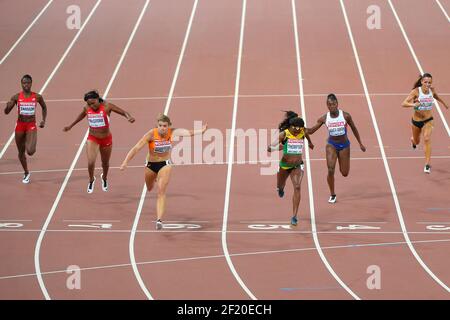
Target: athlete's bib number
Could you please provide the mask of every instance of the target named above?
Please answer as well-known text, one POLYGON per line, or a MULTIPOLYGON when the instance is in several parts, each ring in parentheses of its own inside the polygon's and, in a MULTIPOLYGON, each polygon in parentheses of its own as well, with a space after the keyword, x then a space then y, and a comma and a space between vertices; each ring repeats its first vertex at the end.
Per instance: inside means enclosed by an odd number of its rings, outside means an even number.
POLYGON ((171 142, 169 141, 155 141, 155 145, 154 150, 155 153, 166 153, 170 151, 171 147, 171 142))
POLYGON ((428 110, 432 110, 433 102, 433 98, 423 98, 419 100, 420 104, 420 105, 417 109, 421 111, 428 110))
POLYGON ((21 103, 20 108, 20 115, 31 116, 33 116, 35 113, 35 105, 22 105, 21 103))
POLYGON ((289 139, 287 141, 287 153, 290 154, 302 154, 303 150, 303 140, 289 139))
POLYGON ((345 132, 345 127, 335 127, 333 128, 329 128, 329 134, 332 136, 340 136, 345 135, 346 131, 345 132))
POLYGON ((88 116, 89 126, 93 128, 103 127, 106 126, 103 115, 101 114, 88 114, 88 116))

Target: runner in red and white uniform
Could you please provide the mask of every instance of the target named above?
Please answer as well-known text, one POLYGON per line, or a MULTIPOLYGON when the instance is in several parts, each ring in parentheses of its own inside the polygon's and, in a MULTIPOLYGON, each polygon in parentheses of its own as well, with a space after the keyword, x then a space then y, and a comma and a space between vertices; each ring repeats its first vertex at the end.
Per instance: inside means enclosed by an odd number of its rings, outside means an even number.
POLYGON ((37 138, 36 111, 37 103, 39 103, 42 109, 42 120, 39 125, 40 128, 44 128, 47 114, 47 108, 43 98, 40 94, 31 91, 32 81, 32 77, 29 75, 24 75, 21 80, 22 91, 11 98, 4 110, 5 114, 9 114, 16 104, 18 108, 18 118, 15 129, 15 140, 19 153, 18 157, 24 170, 24 174, 22 182, 26 184, 30 182, 30 174, 27 163, 26 154, 31 156, 36 152, 37 138))
POLYGON ((327 127, 329 135, 327 140, 326 153, 328 171, 327 180, 330 191, 329 203, 335 203, 337 199, 335 191, 334 174, 337 160, 339 160, 339 166, 342 176, 347 177, 350 170, 350 142, 347 135, 347 126, 350 126, 359 144, 361 150, 365 153, 366 149, 362 143, 357 129, 349 113, 343 111, 338 108, 338 102, 337 97, 333 94, 329 94, 327 97, 327 105, 329 112, 318 119, 316 124, 307 131, 311 135, 320 128, 324 123, 327 127))
POLYGON ((434 101, 435 99, 443 104, 448 109, 448 105, 439 97, 432 85, 432 75, 426 72, 423 76, 421 75, 414 85, 413 89, 408 96, 402 103, 402 107, 410 107, 414 108, 414 113, 412 119, 412 135, 411 139, 412 147, 415 149, 420 142, 420 136, 423 132, 425 158, 425 163, 424 172, 429 174, 431 171, 431 135, 433 128, 433 119, 432 112, 434 101))
POLYGON ((86 146, 88 161, 89 182, 87 190, 88 194, 93 192, 95 179, 94 172, 96 159, 99 151, 101 156, 103 172, 101 175, 102 181, 102 190, 106 192, 108 188, 107 178, 109 166, 109 162, 112 150, 112 137, 110 129, 109 117, 112 111, 125 117, 129 122, 133 123, 136 120, 127 112, 115 105, 107 102, 102 99, 97 91, 91 91, 85 94, 84 99, 87 104, 83 109, 83 110, 72 124, 64 128, 63 131, 67 132, 76 124, 87 117, 89 125, 89 134, 87 140, 86 146))
POLYGON ((128 164, 143 147, 148 146, 148 152, 147 164, 145 168, 145 180, 148 192, 150 192, 156 181, 158 186, 157 209, 157 214, 156 229, 159 230, 163 228, 163 224, 161 220, 164 214, 165 208, 166 191, 170 176, 171 170, 170 160, 172 145, 172 137, 191 136, 204 133, 208 125, 204 125, 201 130, 190 130, 178 128, 174 129, 170 128, 171 124, 170 118, 165 115, 160 114, 157 119, 157 127, 152 129, 146 133, 132 149, 128 153, 125 159, 121 165, 120 170, 124 170, 128 164))

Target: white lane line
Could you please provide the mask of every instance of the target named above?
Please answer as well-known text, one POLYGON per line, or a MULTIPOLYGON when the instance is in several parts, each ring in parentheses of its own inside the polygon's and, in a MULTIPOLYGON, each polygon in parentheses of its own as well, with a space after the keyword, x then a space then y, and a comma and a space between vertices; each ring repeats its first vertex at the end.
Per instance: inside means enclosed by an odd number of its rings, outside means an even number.
MULTIPOLYGON (((67 185, 74 168, 79 158, 87 138, 89 130, 86 130, 85 135, 75 156, 67 174, 63 182, 51 209, 44 224, 43 229, 40 233, 36 244, 34 257, 36 273, 40 287, 44 295, 47 300, 51 299, 45 286, 40 267, 40 250, 43 238, 55 212, 64 191, 67 185)), ((120 68, 130 45, 133 39, 144 13, 148 5, 149 0, 147 0, 132 32, 124 49, 117 65, 109 82, 105 91, 104 96, 106 98, 120 68)), ((92 16, 94 9, 87 18, 79 32, 84 29, 85 26, 92 16)), ((100 4, 101 0, 99 0, 94 8, 95 9, 100 4)))
POLYGON ((400 205, 388 162, 386 157, 382 139, 372 105, 371 99, 369 95, 367 86, 354 39, 352 32, 343 0, 340 0, 341 6, 353 50, 359 73, 364 90, 366 93, 367 102, 378 141, 380 146, 380 150, 383 158, 383 162, 388 179, 391 191, 395 205, 397 214, 403 233, 405 239, 411 252, 422 267, 432 278, 448 292, 450 292, 450 290, 428 267, 423 261, 415 249, 410 240, 408 235, 400 205))
MULTIPOLYGON (((166 220, 163 222, 166 222, 182 224, 199 223, 208 223, 212 221, 193 221, 195 220, 191 221, 178 221, 166 220)), ((156 222, 156 220, 151 221, 154 222, 156 222)))
POLYGON ((351 224, 362 224, 366 223, 377 224, 385 224, 389 222, 377 222, 363 221, 357 222, 353 221, 351 222, 320 222, 323 223, 342 224, 346 223, 351 224))
POLYGON ((175 72, 169 93, 166 103, 164 111, 164 114, 168 114, 171 103, 172 100, 175 87, 178 77, 181 66, 183 60, 189 37, 193 21, 198 3, 198 0, 195 0, 191 13, 191 14, 183 43, 177 64, 175 72))
MULTIPOLYGON (((209 256, 203 256, 183 258, 160 260, 139 262, 138 265, 147 265, 169 263, 191 261, 210 259, 223 259, 224 255, 213 255, 209 256)), ((241 253, 231 254, 231 256, 240 257, 259 255, 283 253, 295 253, 300 252, 315 251, 316 247, 308 248, 289 249, 281 250, 261 251, 241 253)), ((383 243, 371 243, 347 245, 335 246, 322 247, 323 250, 329 250, 366 247, 377 247, 403 245, 407 243, 404 242, 387 242, 383 243)), ((128 263, 129 264, 102 265, 102 266, 81 268, 80 271, 99 270, 130 267, 132 265, 128 263)), ((36 273, 31 273, 27 274, 22 274, 7 276, 0 276, 0 280, 4 280, 36 276, 36 273)), ((414 241, 414 243, 431 243, 450 242, 450 239, 440 239, 438 240, 422 240, 414 241)), ((51 275, 55 274, 66 273, 67 270, 59 270, 44 272, 41 274, 46 275, 51 275)))
MULTIPOLYGON (((424 71, 419 61, 410 41, 408 37, 401 21, 391 0, 388 0, 390 6, 401 30, 404 38, 412 55, 417 66, 421 74, 424 74, 424 71)), ((450 129, 447 122, 437 101, 435 99, 434 101, 435 105, 438 112, 440 116, 445 128, 447 132, 448 136, 450 136, 450 129)))
MULTIPOLYGON (((244 234, 303 234, 308 235, 314 233, 311 231, 281 230, 258 230, 227 230, 227 233, 244 234)), ((155 233, 155 234, 162 233, 208 233, 212 234, 217 233, 222 233, 222 230, 180 229, 171 229, 173 230, 166 229, 164 230, 135 230, 136 233, 146 234, 155 233)), ((331 234, 335 235, 344 234, 354 234, 358 235, 362 234, 381 235, 399 235, 404 233, 401 231, 355 231, 352 230, 348 231, 316 231, 317 234, 331 234)), ((121 229, 112 230, 114 229, 91 230, 83 229, 48 229, 44 232, 72 233, 77 232, 90 232, 113 233, 131 233, 133 230, 121 229)), ((408 234, 425 235, 450 234, 450 231, 438 230, 434 230, 432 231, 408 231, 408 234)), ((0 232, 40 232, 44 229, 31 229, 9 228, 0 228, 0 232)))
MULTIPOLYGON (((232 165, 243 165, 262 164, 275 163, 280 161, 278 160, 263 160, 259 161, 234 161, 232 165)), ((228 162, 217 162, 213 163, 195 163, 187 164, 189 163, 178 164, 174 163, 173 166, 178 166, 182 167, 187 166, 197 166, 204 165, 208 166, 219 165, 228 165, 228 162)), ((30 173, 47 173, 62 172, 66 172, 70 169, 59 169, 37 170, 31 170, 30 173)), ((389 160, 406 160, 423 159, 423 157, 385 157, 389 160)), ((353 158, 352 156, 352 161, 363 160, 382 160, 382 157, 367 157, 353 158)), ((3 175, 8 175, 23 174, 23 171, 7 171, 5 172, 0 172, 0 176, 3 175)), ((433 156, 433 159, 450 159, 450 156, 433 156)), ((127 168, 131 169, 135 169, 137 168, 142 169, 143 166, 135 165, 137 166, 128 166, 127 168)), ((319 158, 311 159, 310 157, 310 161, 325 161, 325 158, 319 158)), ((88 168, 76 168, 72 171, 86 171, 88 168)), ((110 169, 118 169, 121 167, 110 167, 110 169)), ((100 167, 96 167, 95 170, 99 170, 103 168, 100 167)))
POLYGON ((417 224, 450 224, 450 222, 417 222, 417 224))
POLYGON ((249 289, 242 280, 235 268, 231 259, 227 244, 227 230, 229 207, 231 185, 232 173, 232 167, 234 156, 234 151, 236 128, 236 123, 238 103, 239 95, 240 77, 242 56, 244 36, 247 1, 243 0, 242 5, 242 10, 240 34, 237 62, 236 71, 235 90, 233 104, 232 125, 230 133, 230 145, 228 159, 231 159, 227 166, 227 176, 225 193, 223 214, 222 235, 221 239, 224 255, 230 270, 237 281, 242 288, 252 300, 257 300, 256 296, 249 289))
POLYGON ((64 222, 100 222, 98 223, 107 222, 120 222, 120 220, 78 220, 74 219, 76 220, 61 220, 64 222))
MULTIPOLYGON (((138 207, 133 224, 132 231, 130 238, 129 247, 129 253, 131 262, 133 267, 133 271, 138 281, 141 288, 144 292, 149 300, 153 300, 153 297, 150 295, 146 286, 140 275, 139 270, 136 263, 134 249, 135 236, 141 214, 147 191, 146 183, 144 183, 138 207)), ((164 114, 168 115, 172 99, 175 86, 177 81, 180 68, 183 60, 189 37, 192 25, 195 15, 198 3, 198 0, 194 2, 186 31, 179 57, 169 93, 164 110, 164 114)))
MULTIPOLYGON (((88 19, 87 19, 77 33, 57 64, 39 92, 39 94, 43 94, 43 93, 63 62, 71 49, 79 37, 89 19, 88 19)), ((2 149, 0 153, 0 158, 1 160, 3 156, 6 152, 6 151, 14 139, 15 135, 14 131, 9 138, 7 142, 2 149)), ((101 1, 102 0, 98 0, 96 4, 91 11, 88 17, 89 18, 90 18, 95 11, 101 1)))
POLYGON ((445 16, 448 22, 450 23, 450 18, 445 9, 442 5, 439 0, 436 0, 436 2, 445 16))
MULTIPOLYGON (((342 280, 337 274, 332 267, 325 256, 321 247, 317 234, 317 230, 315 216, 315 211, 313 189, 308 143, 309 142, 305 141, 305 154, 307 166, 306 166, 308 186, 309 200, 311 221, 314 243, 318 253, 323 263, 329 272, 340 285, 343 288, 355 299, 360 300, 360 299, 342 280)), ((307 122, 305 103, 304 98, 303 77, 302 73, 301 60, 297 19, 297 14, 295 0, 291 0, 292 5, 293 21, 294 34, 295 38, 296 55, 298 79, 300 95, 300 107, 306 125, 307 122)))
MULTIPOLYGON (((0 65, 3 64, 3 63, 16 47, 26 35, 29 31, 34 25, 42 15, 47 9, 53 1, 54 0, 50 0, 39 13, 27 28, 22 34, 16 41, 10 49, 0 61, 0 65)), ((14 14, 18 14, 16 13, 11 13, 14 14)))
MULTIPOLYGON (((229 99, 234 98, 234 95, 200 95, 196 96, 173 96, 172 99, 219 99, 217 98, 229 99)), ((248 98, 267 98, 290 97, 299 97, 299 94, 256 94, 252 95, 239 95, 239 99, 248 98)), ((154 96, 150 97, 111 97, 108 99, 109 101, 134 100, 164 100, 168 99, 168 96, 154 96)), ((67 99, 46 99, 46 102, 78 102, 83 103, 83 100, 79 98, 69 98, 67 99)), ((402 97, 407 95, 410 93, 371 93, 370 96, 400 96, 402 97)), ((364 93, 341 93, 337 92, 336 94, 340 96, 365 96, 364 93)), ((317 94, 304 94, 305 97, 326 97, 329 93, 319 93, 317 94)), ((450 93, 439 93, 440 95, 449 97, 450 93)), ((9 101, 4 100, 0 100, 0 104, 6 103, 9 101)), ((59 105, 55 105, 54 107, 59 107, 59 105)))
POLYGON ((141 197, 133 224, 130 236, 129 243, 129 253, 131 265, 135 276, 138 282, 141 289, 146 296, 148 300, 155 300, 151 294, 146 286, 141 276, 136 262, 135 255, 134 247, 136 232, 143 206, 146 193, 147 189, 146 185, 144 185, 142 190, 141 197))

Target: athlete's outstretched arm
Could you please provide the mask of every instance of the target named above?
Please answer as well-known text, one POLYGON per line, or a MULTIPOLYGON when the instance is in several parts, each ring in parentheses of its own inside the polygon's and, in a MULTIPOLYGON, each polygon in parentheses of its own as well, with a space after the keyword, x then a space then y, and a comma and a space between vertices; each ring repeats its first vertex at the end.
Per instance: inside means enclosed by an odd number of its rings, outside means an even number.
POLYGON ((130 113, 111 103, 108 103, 108 107, 110 108, 110 111, 112 111, 123 116, 131 123, 135 122, 134 116, 133 118, 130 113))
POLYGON ((316 124, 312 127, 305 130, 307 131, 304 131, 310 135, 312 135, 314 133, 325 123, 326 115, 324 115, 318 119, 316 124))
POLYGON ((41 105, 42 111, 42 117, 43 117, 42 121, 41 121, 39 126, 40 128, 44 128, 46 120, 47 114, 47 107, 45 102, 42 96, 43 95, 37 94, 37 100, 40 105, 41 105))
POLYGON ((8 101, 5 109, 4 110, 5 114, 9 114, 10 112, 14 107, 17 103, 18 98, 18 94, 17 94, 12 97, 11 97, 10 101, 8 101))
POLYGON ((366 150, 365 146, 362 144, 359 133, 354 123, 350 114, 345 112, 344 115, 345 118, 347 122, 350 126, 352 130, 354 135, 359 143, 360 147, 363 152, 367 151, 366 150))
POLYGON ((68 131, 79 122, 85 118, 86 116, 86 109, 85 107, 81 113, 80 113, 76 119, 71 125, 64 127, 63 131, 66 132, 68 131))
POLYGON ((433 94, 434 99, 435 99, 443 104, 446 108, 447 109, 449 109, 448 105, 443 101, 434 89, 434 88, 431 89, 433 94))
POLYGON ((314 144, 313 144, 309 135, 307 132, 307 130, 305 127, 305 137, 308 141, 309 148, 314 149, 314 144))
POLYGON ((173 129, 172 134, 172 136, 184 137, 188 136, 192 136, 198 134, 202 134, 206 131, 207 127, 207 124, 206 124, 204 125, 203 125, 202 129, 198 130, 191 130, 180 128, 173 129))
POLYGON ((409 108, 419 107, 420 105, 421 104, 417 101, 417 89, 413 89, 408 96, 402 103, 402 107, 409 108))
POLYGON ((127 166, 129 161, 131 161, 138 152, 146 145, 150 142, 153 141, 153 130, 151 130, 145 134, 138 142, 128 153, 126 157, 120 167, 120 170, 124 170, 127 166))
POLYGON ((267 151, 270 152, 274 151, 278 151, 280 150, 279 146, 281 146, 281 145, 284 140, 286 136, 285 131, 281 132, 277 138, 267 147, 267 151))

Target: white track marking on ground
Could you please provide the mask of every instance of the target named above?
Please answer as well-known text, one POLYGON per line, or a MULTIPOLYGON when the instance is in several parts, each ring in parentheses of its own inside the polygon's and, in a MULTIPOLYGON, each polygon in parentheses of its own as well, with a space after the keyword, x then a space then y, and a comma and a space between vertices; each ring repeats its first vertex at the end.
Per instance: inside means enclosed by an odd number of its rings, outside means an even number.
MULTIPOLYGON (((43 94, 47 86, 54 76, 65 59, 67 55, 77 40, 79 36, 83 30, 85 25, 86 25, 87 20, 85 22, 81 28, 79 29, 77 33, 57 64, 39 92, 39 94, 43 94)), ((14 131, 9 138, 7 142, 2 149, 0 153, 0 158, 1 160, 3 156, 14 139, 15 135, 14 131)), ((101 0, 99 0, 94 7, 91 12, 89 16, 95 11, 98 5, 101 0)), ((50 3, 46 4, 49 5, 50 3)))
POLYGON ((450 224, 450 222, 417 222, 417 224, 450 224))
POLYGON ((54 0, 50 0, 39 13, 27 28, 13 45, 10 49, 0 61, 0 65, 3 64, 3 63, 16 47, 38 20, 47 9, 53 1, 54 0))
MULTIPOLYGON (((390 6, 399 26, 402 32, 404 38, 412 55, 417 66, 421 74, 424 74, 424 71, 419 61, 410 41, 408 37, 401 21, 391 0, 388 0, 390 6)), ((436 110, 437 110, 440 116, 448 135, 449 137, 450 135, 450 129, 447 122, 437 101, 435 99, 434 101, 436 106, 436 110)), ((446 289, 449 290, 448 286, 446 289)))
POLYGON ((100 223, 105 222, 120 222, 120 220, 79 220, 73 219, 75 220, 70 219, 72 220, 65 220, 67 219, 61 221, 66 222, 96 222, 100 223))
MULTIPOLYGON (((227 169, 227 174, 225 194, 223 215, 222 234, 221 238, 224 255, 230 270, 235 278, 242 288, 252 300, 257 300, 256 296, 251 291, 245 284, 237 272, 234 266, 230 256, 227 244, 227 229, 230 197, 232 174, 232 166, 233 162, 232 160, 228 162, 227 169)), ((234 151, 237 113, 239 94, 240 78, 242 55, 244 38, 245 22, 247 1, 243 0, 242 5, 242 10, 241 23, 238 53, 236 70, 235 89, 233 102, 232 125, 230 133, 230 146, 228 155, 228 159, 234 159, 234 151)))
MULTIPOLYGON (((238 161, 234 161, 232 165, 242 165, 261 164, 265 164, 275 162, 279 162, 279 160, 265 160, 261 161, 248 161, 242 162, 238 161)), ((216 165, 227 165, 229 162, 216 162, 214 163, 209 163, 175 164, 171 164, 174 166, 178 166, 183 167, 183 166, 216 165)), ((38 170, 30 171, 30 173, 47 173, 62 172, 66 172, 70 169, 58 169, 38 170)), ((389 160, 408 160, 423 159, 423 157, 385 157, 389 160)), ((382 157, 363 157, 359 158, 357 157, 353 158, 352 156, 352 161, 354 160, 358 161, 365 160, 382 160, 382 157)), ((0 176, 3 175, 8 175, 23 174, 23 171, 7 171, 5 172, 0 172, 0 176)), ((450 156, 433 156, 433 159, 450 159, 450 156)), ((142 166, 129 166, 126 168, 133 169, 142 169, 142 166)), ((325 161, 325 158, 317 158, 315 159, 310 159, 310 161, 325 161)), ((76 168, 72 171, 86 171, 88 168, 76 168)), ((118 169, 121 167, 110 167, 110 169, 118 169)), ((96 167, 95 170, 99 170, 103 168, 100 167, 96 167)))
MULTIPOLYGON (((290 97, 299 97, 299 94, 256 94, 252 95, 239 95, 239 99, 248 98, 267 98, 290 97)), ((213 95, 207 96, 200 95, 196 96, 175 96, 171 98, 175 100, 178 99, 219 99, 217 98, 229 99, 234 98, 234 95, 213 95)), ((132 100, 164 100, 168 99, 168 96, 154 96, 150 97, 111 97, 108 99, 109 101, 132 100)), ((79 98, 68 98, 66 99, 46 99, 46 102, 78 102, 83 103, 83 100, 79 98)), ((370 96, 400 96, 402 97, 407 95, 410 93, 371 93, 370 96)), ((342 96, 365 96, 365 93, 337 93, 337 95, 342 96)), ((304 94, 304 97, 326 97, 329 93, 319 93, 317 94, 304 94)), ((450 93, 438 93, 442 96, 446 96, 450 95, 450 93)), ((1 103, 5 103, 8 101, 4 100, 0 102, 1 103)))
POLYGON ((439 0, 436 0, 436 2, 445 16, 448 22, 450 23, 450 18, 445 9, 442 5, 439 0))
POLYGON ((323 223, 327 223, 338 224, 342 223, 357 224, 371 223, 376 224, 385 224, 389 222, 376 222, 364 221, 356 222, 358 221, 353 221, 351 222, 321 222, 323 223))
MULTIPOLYGON (((383 142, 372 105, 366 82, 353 36, 343 0, 340 0, 343 14, 352 46, 360 77, 365 93, 374 128, 380 148, 381 153, 383 158, 383 162, 391 191, 399 221, 405 239, 411 252, 422 267, 434 280, 448 292, 450 292, 450 290, 429 268, 423 261, 410 241, 400 206, 392 176, 383 145, 383 142)), ((389 0, 389 2, 392 7, 391 1, 389 0)))
MULTIPOLYGON (((139 221, 144 201, 143 200, 139 202, 139 203, 136 215, 133 224, 130 236, 129 245, 129 252, 131 265, 135 276, 138 282, 141 289, 149 300, 154 300, 153 296, 151 295, 142 278, 138 269, 137 264, 135 259, 134 246, 136 231, 139 221)), ((141 194, 141 199, 146 199, 145 196, 147 190, 145 184, 141 194)))
MULTIPOLYGON (((305 155, 307 166, 306 165, 309 199, 310 207, 311 225, 313 233, 313 240, 318 253, 323 263, 329 272, 340 285, 343 288, 355 299, 360 300, 360 299, 342 280, 337 274, 332 267, 325 256, 321 247, 317 234, 317 230, 315 218, 314 196, 313 195, 312 177, 310 165, 308 142, 305 140, 305 155)), ((293 17, 293 24, 295 40, 296 54, 298 79, 299 85, 301 114, 302 114, 306 125, 307 121, 304 97, 303 80, 301 62, 301 58, 298 29, 296 8, 295 4, 295 0, 291 0, 293 17)))
MULTIPOLYGON (((141 288, 149 299, 153 300, 152 296, 148 294, 148 290, 143 282, 138 269, 135 259, 134 246, 135 236, 144 203, 147 190, 145 182, 143 188, 140 199, 138 207, 133 224, 132 231, 130 238, 129 245, 129 251, 130 259, 132 263, 133 267, 133 271, 139 283, 141 288)), ((185 49, 186 49, 193 21, 196 11, 198 3, 198 0, 195 0, 192 9, 190 17, 183 42, 180 53, 176 68, 169 93, 164 110, 164 114, 168 115, 169 110, 171 103, 174 90, 178 77, 179 72, 184 56, 185 49)))
MULTIPOLYGON (((227 230, 227 233, 256 234, 314 234, 310 231, 280 230, 258 230, 227 230)), ((66 233, 83 232, 122 233, 132 233, 132 230, 118 229, 114 230, 110 229, 95 230, 83 229, 45 229, 46 233, 51 232, 66 233)), ((177 229, 170 230, 166 229, 161 231, 153 230, 137 230, 134 232, 143 234, 148 233, 185 233, 189 232, 204 233, 221 233, 221 230, 203 230, 199 229, 181 230, 175 230, 177 229)), ((314 233, 321 234, 391 234, 395 235, 404 233, 401 231, 358 231, 317 231, 314 233)), ((2 229, 0 227, 0 232, 40 232, 44 229, 22 229, 18 228, 2 229)), ((450 231, 443 231, 435 230, 433 231, 409 231, 408 234, 425 234, 429 235, 434 234, 450 234, 450 231)), ((437 224, 436 221, 430 224, 437 224)), ((282 223, 286 225, 286 222, 282 223)))
MULTIPOLYGON (((204 256, 185 258, 171 259, 165 260, 147 261, 136 263, 140 265, 159 264, 200 260, 207 259, 222 259, 224 255, 213 255, 211 256, 204 256)), ((387 242, 385 243, 372 243, 348 245, 336 246, 322 247, 323 250, 330 250, 354 248, 391 246, 407 244, 404 242, 387 242)), ((305 251, 316 251, 315 247, 310 248, 288 249, 283 250, 261 251, 231 254, 234 256, 244 256, 270 254, 285 253, 295 253, 305 251)), ((127 268, 131 266, 131 264, 126 264, 105 265, 101 266, 81 268, 80 271, 99 270, 118 268, 127 268)), ((32 277, 37 275, 34 272, 29 274, 22 274, 7 276, 0 276, 0 280, 5 280, 17 278, 32 277)), ((450 239, 440 239, 438 240, 422 240, 414 241, 414 243, 435 243, 450 242, 450 239)), ((66 273, 68 270, 57 270, 53 271, 43 272, 42 275, 51 275, 55 274, 66 273)))
MULTIPOLYGON (((176 221, 168 220, 164 220, 164 222, 173 223, 187 224, 194 223, 208 223, 212 221, 176 221)), ((156 220, 151 221, 154 222, 156 222, 156 220)))
MULTIPOLYGON (((57 207, 65 189, 76 164, 84 147, 89 131, 87 129, 85 134, 78 150, 66 176, 63 182, 55 200, 45 222, 42 230, 39 235, 36 245, 34 258, 36 273, 40 287, 44 295, 47 300, 51 299, 45 286, 40 269, 40 250, 43 238, 57 207)), ((104 93, 104 98, 106 98, 121 66, 130 45, 133 39, 144 13, 150 0, 147 0, 136 23, 125 47, 104 93)), ((99 0, 84 23, 79 32, 83 30, 89 20, 97 7, 100 4, 101 0, 99 0)))

